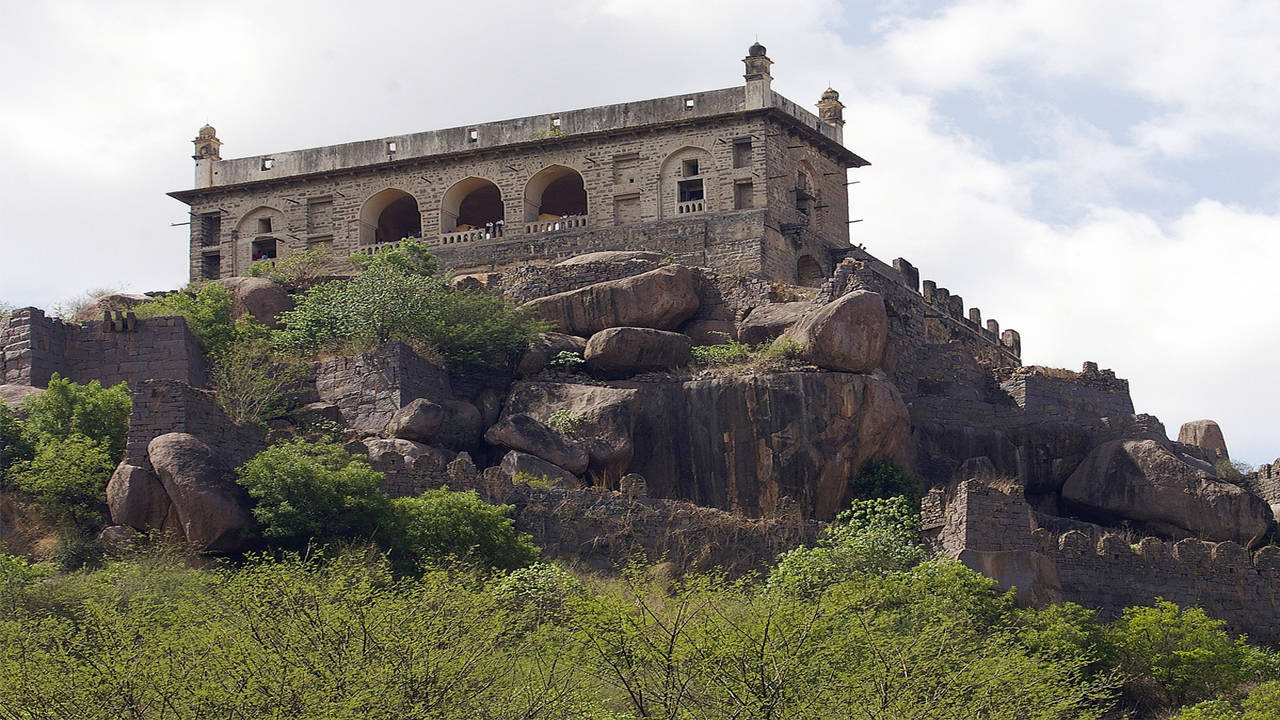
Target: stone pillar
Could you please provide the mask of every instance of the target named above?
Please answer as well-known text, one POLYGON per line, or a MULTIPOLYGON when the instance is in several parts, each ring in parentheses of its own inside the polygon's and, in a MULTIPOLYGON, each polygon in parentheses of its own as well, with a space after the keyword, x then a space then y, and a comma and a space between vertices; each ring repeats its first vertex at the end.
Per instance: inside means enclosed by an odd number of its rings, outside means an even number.
POLYGON ((766 48, 757 42, 749 48, 748 56, 742 60, 747 68, 744 77, 746 81, 745 90, 745 109, 760 109, 772 106, 771 78, 770 69, 772 62, 766 55, 766 48))
POLYGON ((893 267, 900 273, 904 285, 915 292, 920 292, 919 287, 919 271, 909 262, 902 258, 893 259, 893 267))

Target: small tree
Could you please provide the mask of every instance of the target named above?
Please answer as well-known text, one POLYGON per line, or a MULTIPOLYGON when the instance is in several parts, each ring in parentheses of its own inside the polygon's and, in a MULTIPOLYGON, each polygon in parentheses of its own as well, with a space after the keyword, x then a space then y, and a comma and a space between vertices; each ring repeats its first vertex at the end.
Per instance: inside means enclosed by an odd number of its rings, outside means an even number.
POLYGON ((128 387, 123 383, 105 389, 97 379, 83 385, 73 382, 54 372, 45 392, 40 395, 27 398, 23 404, 26 428, 41 442, 57 439, 67 439, 75 435, 84 436, 93 442, 103 444, 110 458, 117 461, 123 456, 132 405, 128 387))
POLYGON ((395 532, 391 542, 398 565, 408 571, 408 564, 425 560, 437 561, 452 558, 488 569, 515 569, 527 566, 538 560, 539 550, 528 535, 517 532, 509 515, 514 507, 507 505, 495 506, 484 502, 474 491, 456 492, 444 488, 425 492, 421 496, 394 500, 395 532))
POLYGON ((215 360, 210 372, 210 383, 216 394, 220 405, 232 421, 238 424, 259 424, 288 412, 296 402, 297 390, 308 375, 309 367, 302 361, 277 351, 266 337, 257 337, 247 334, 227 346, 215 360))
POLYGON ((106 485, 117 464, 106 445, 80 434, 72 434, 64 438, 48 438, 39 445, 32 459, 16 463, 12 468, 13 479, 18 488, 33 495, 40 500, 49 518, 62 525, 88 530, 101 525, 106 519, 106 485))
POLYGON ((207 357, 217 357, 236 337, 236 328, 230 314, 233 297, 229 289, 215 282, 203 284, 196 292, 177 292, 137 306, 134 311, 138 317, 182 316, 186 319, 187 325, 200 343, 207 357))
POLYGON ((379 488, 383 475, 371 468, 366 461, 351 454, 335 444, 296 440, 267 448, 238 469, 240 483, 257 503, 252 511, 260 536, 269 544, 289 548, 300 548, 313 541, 326 542, 339 539, 372 540, 389 522, 389 501, 379 488))

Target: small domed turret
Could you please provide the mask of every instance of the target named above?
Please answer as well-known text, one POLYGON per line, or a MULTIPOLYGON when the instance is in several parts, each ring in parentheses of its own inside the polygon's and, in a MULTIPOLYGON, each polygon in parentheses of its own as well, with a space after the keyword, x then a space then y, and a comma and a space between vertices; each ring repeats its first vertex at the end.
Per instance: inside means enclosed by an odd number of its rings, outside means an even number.
POLYGON ((832 88, 828 87, 821 95, 821 101, 839 101, 839 93, 832 88))
POLYGON ((748 55, 751 57, 762 57, 766 55, 766 48, 757 41, 749 47, 748 55))
POLYGON ((197 138, 202 139, 216 138, 216 130, 210 124, 206 124, 199 129, 197 138))

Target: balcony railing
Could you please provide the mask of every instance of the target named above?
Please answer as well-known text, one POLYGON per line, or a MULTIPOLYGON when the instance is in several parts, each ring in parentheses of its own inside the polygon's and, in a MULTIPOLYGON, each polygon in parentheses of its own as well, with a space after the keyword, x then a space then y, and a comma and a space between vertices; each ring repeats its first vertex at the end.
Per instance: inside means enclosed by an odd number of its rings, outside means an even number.
POLYGON ((677 203, 676 208, 677 215, 700 213, 705 211, 705 201, 701 199, 677 203))
POLYGON ((564 216, 551 220, 531 222, 525 225, 525 234, 533 234, 562 231, 588 227, 588 215, 576 215, 574 216, 564 216))

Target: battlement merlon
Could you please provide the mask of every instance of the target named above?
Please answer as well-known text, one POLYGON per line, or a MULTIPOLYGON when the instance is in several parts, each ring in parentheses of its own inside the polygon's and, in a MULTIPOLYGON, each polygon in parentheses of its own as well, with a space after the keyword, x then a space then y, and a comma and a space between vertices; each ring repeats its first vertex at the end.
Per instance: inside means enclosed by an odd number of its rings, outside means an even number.
POLYGON ((761 108, 748 108, 742 86, 722 89, 444 129, 322 147, 222 160, 215 156, 196 159, 211 166, 195 189, 170 192, 169 196, 185 201, 200 196, 204 192, 266 181, 290 179, 399 162, 492 151, 497 149, 610 136, 681 125, 690 125, 721 117, 767 115, 803 136, 850 169, 871 164, 841 144, 841 127, 825 121, 777 93, 770 91, 768 104, 761 108))

